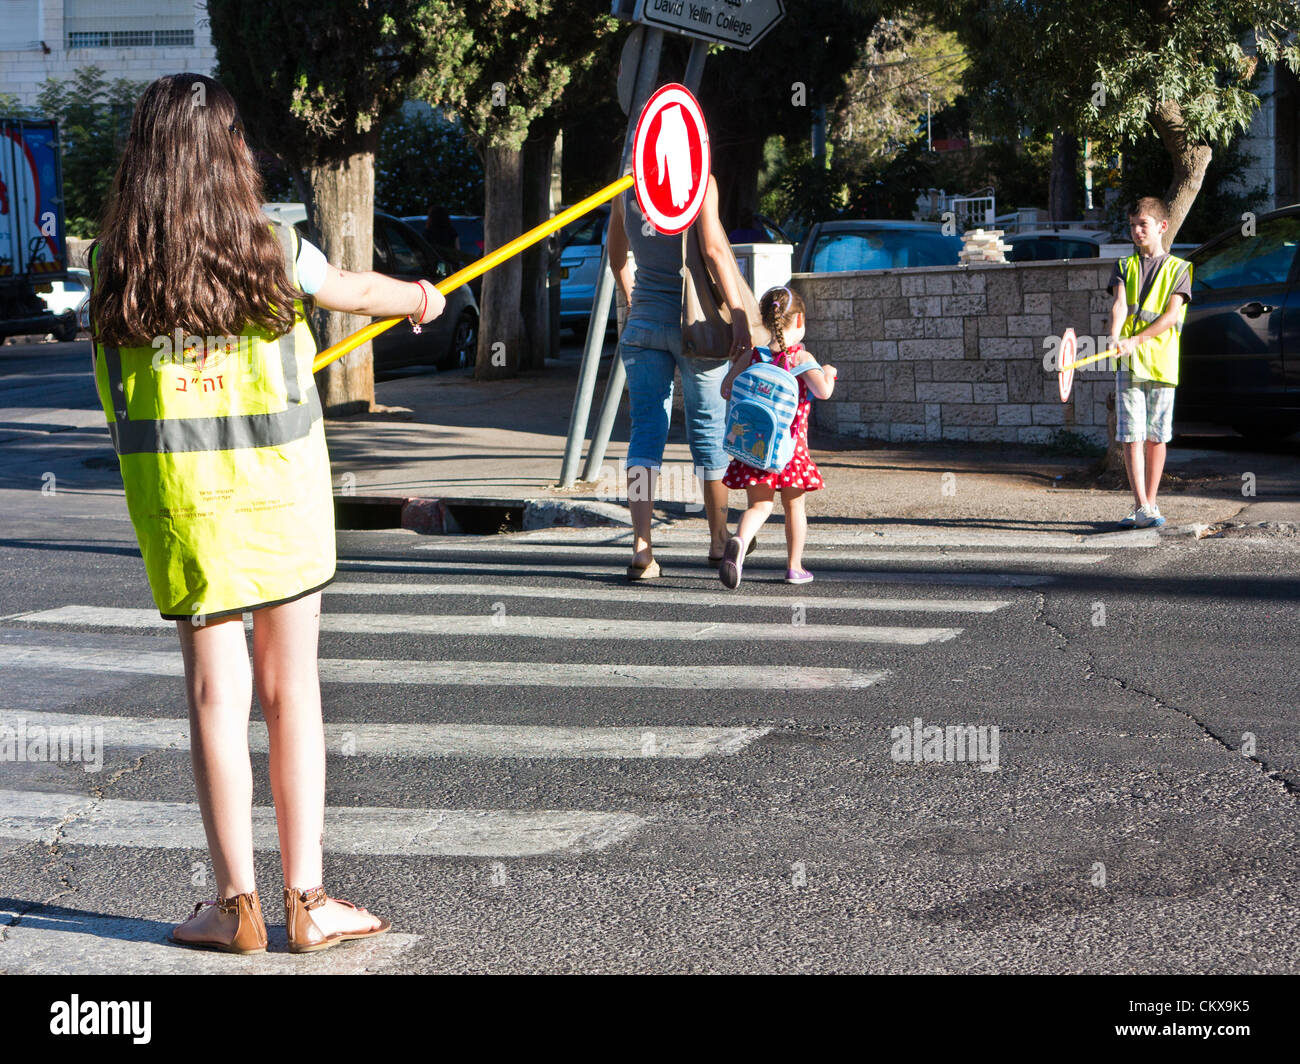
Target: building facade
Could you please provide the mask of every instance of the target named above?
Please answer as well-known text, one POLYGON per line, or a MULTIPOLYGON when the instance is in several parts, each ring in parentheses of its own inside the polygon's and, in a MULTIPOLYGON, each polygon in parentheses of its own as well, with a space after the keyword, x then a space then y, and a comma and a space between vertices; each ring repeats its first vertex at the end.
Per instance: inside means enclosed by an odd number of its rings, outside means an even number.
POLYGON ((16 96, 22 105, 32 106, 46 78, 68 79, 80 68, 94 65, 103 69, 108 80, 150 81, 164 74, 182 72, 213 73, 216 54, 211 42, 205 0, 0 0, 0 92, 16 96))

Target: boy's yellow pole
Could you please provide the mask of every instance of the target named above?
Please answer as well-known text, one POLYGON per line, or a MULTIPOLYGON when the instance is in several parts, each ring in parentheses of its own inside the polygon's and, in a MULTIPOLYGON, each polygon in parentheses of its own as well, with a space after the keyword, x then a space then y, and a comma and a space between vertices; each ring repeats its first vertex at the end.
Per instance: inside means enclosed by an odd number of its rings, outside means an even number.
MULTIPOLYGON (((439 282, 435 286, 445 297, 461 285, 477 277, 617 195, 634 184, 634 175, 627 174, 604 188, 439 282)), ((317 372, 394 325, 406 319, 400 316, 375 321, 336 344, 317 354, 313 364, 313 372, 317 372)))
POLYGON ((1061 372, 1072 370, 1078 367, 1114 357, 1129 357, 1118 354, 1118 347, 1090 356, 1075 361, 1060 367, 1061 372))

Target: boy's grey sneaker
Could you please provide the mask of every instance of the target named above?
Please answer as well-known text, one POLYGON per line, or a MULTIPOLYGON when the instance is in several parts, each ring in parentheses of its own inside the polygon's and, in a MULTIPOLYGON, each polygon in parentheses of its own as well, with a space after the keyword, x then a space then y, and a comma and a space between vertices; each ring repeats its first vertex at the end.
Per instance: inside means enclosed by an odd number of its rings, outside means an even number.
POLYGON ((1136 527, 1138 518, 1138 512, 1136 508, 1118 522, 1118 526, 1122 529, 1130 529, 1136 527))
POLYGON ((1166 522, 1165 518, 1159 514, 1158 510, 1149 505, 1141 508, 1137 513, 1137 523, 1135 527, 1140 528, 1159 527, 1163 526, 1166 522))

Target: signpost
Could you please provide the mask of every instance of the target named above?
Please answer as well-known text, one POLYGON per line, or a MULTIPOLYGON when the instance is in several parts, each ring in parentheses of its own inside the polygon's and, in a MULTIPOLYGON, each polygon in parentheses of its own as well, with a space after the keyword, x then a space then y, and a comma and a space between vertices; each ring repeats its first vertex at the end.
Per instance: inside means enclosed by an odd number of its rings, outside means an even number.
POLYGON ((783 0, 659 0, 637 0, 633 13, 634 21, 660 27, 666 31, 748 50, 760 41, 785 15, 783 0))
MULTIPOLYGON (((693 38, 683 82, 692 93, 698 88, 709 42, 750 50, 785 16, 783 0, 612 0, 612 14, 638 23, 625 47, 619 81, 620 102, 635 69, 629 112, 634 115, 650 96, 656 80, 663 34, 672 33, 693 38)), ((557 487, 564 489, 575 486, 582 442, 585 438, 592 397, 614 288, 607 250, 603 250, 577 388, 557 487)), ((602 406, 582 476, 589 481, 598 478, 625 382, 624 366, 616 354, 611 367, 602 406)), ((656 225, 668 220, 679 207, 673 203, 673 182, 671 171, 662 183, 670 201, 656 225)), ((700 181, 690 180, 691 194, 699 193, 701 205, 707 191, 708 159, 703 159, 700 181)), ((629 123, 620 172, 632 158, 635 132, 629 123)), ((648 188, 637 188, 639 204, 645 212, 647 198, 654 199, 648 188)), ((690 122, 686 111, 669 119, 674 128, 680 117, 689 134, 690 122)), ((707 138, 700 118, 701 154, 707 151, 707 138)), ((650 129, 645 140, 652 152, 659 147, 650 129)), ((678 170, 677 199, 681 197, 682 173, 678 170)), ((673 137, 680 139, 683 130, 679 127, 673 137)), ((689 222, 673 231, 685 230, 689 222)))

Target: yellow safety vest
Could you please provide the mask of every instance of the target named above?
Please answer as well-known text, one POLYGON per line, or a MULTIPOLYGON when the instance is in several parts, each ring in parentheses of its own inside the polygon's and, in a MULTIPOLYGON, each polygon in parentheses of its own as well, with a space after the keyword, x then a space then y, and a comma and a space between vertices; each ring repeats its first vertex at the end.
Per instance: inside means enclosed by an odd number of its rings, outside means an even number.
MULTIPOLYGON (((332 484, 320 402, 310 367, 316 350, 300 300, 296 300, 294 328, 279 338, 254 325, 235 338, 158 337, 151 346, 118 347, 95 344, 95 381, 121 468, 127 503, 158 609, 166 619, 213 619, 291 600, 325 586, 335 573, 335 533, 332 484)), ((289 277, 297 288, 297 234, 291 226, 272 223, 289 265, 289 277)))
MULTIPOLYGON (((1162 316, 1185 268, 1190 282, 1192 264, 1170 254, 1162 264, 1151 284, 1142 306, 1138 307, 1140 272, 1139 256, 1135 254, 1124 259, 1119 264, 1126 290, 1128 313, 1120 337, 1132 336, 1162 316)), ((1132 359, 1131 371, 1134 377, 1177 386, 1179 371, 1179 340, 1188 306, 1185 299, 1179 308, 1174 326, 1159 337, 1141 342, 1132 359)))

